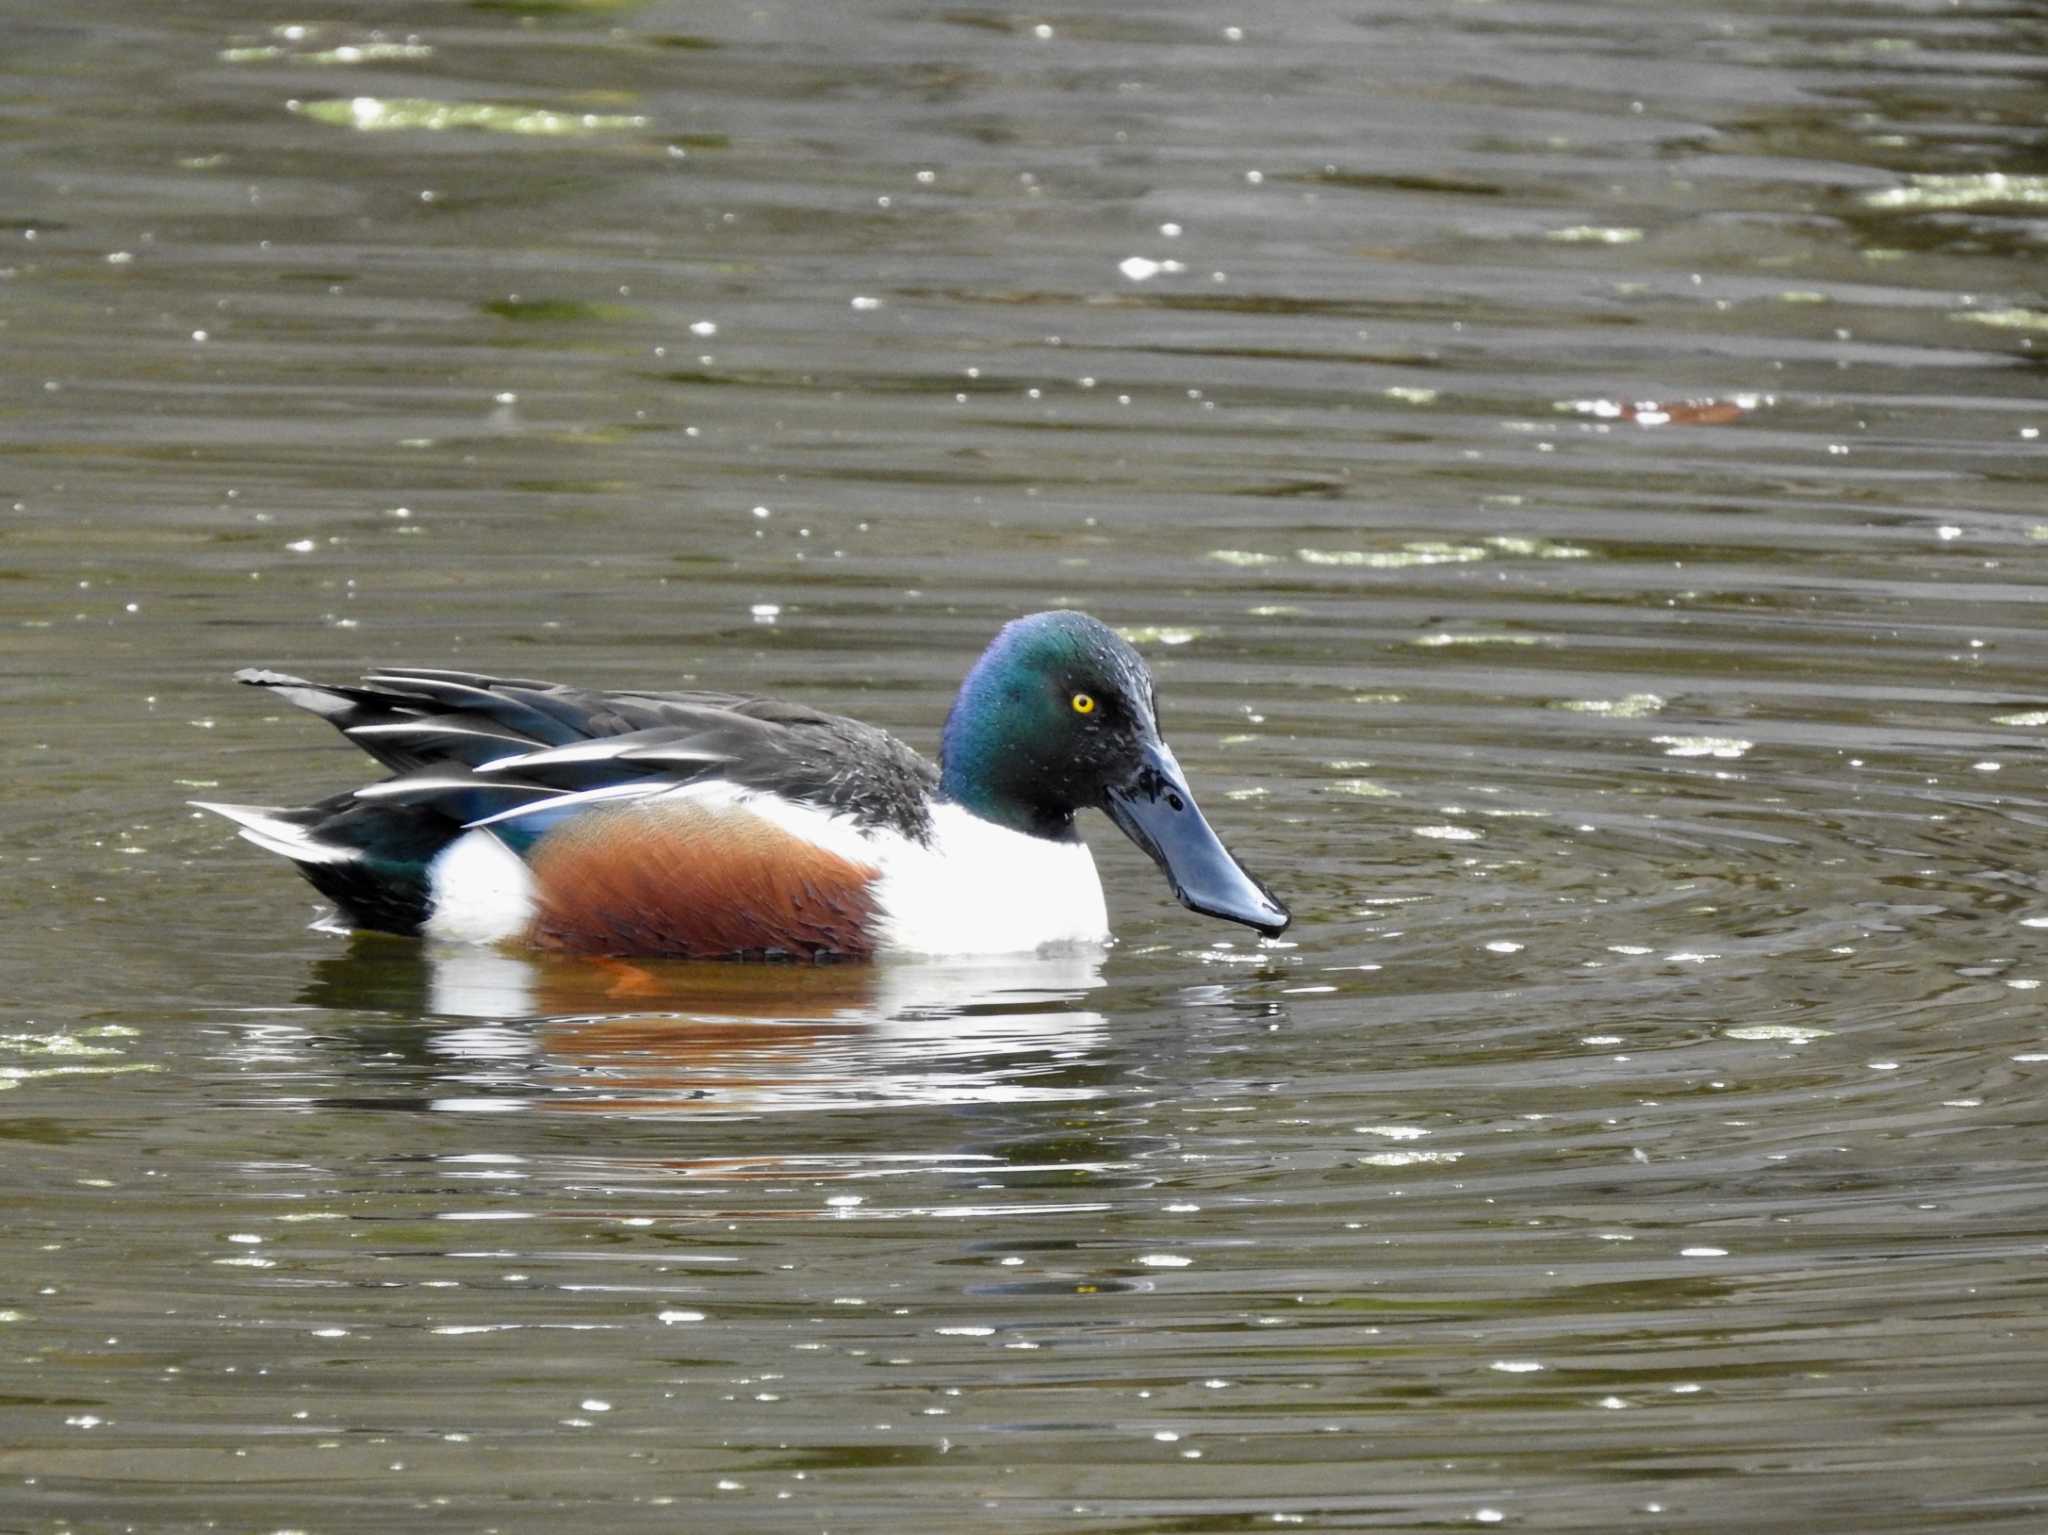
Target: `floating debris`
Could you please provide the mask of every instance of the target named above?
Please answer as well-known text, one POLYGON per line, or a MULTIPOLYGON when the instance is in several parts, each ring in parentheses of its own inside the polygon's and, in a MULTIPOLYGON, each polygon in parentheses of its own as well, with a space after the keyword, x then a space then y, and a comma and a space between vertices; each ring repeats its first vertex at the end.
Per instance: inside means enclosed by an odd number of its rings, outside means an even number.
POLYGON ((1753 748, 1754 743, 1744 739, 1706 735, 1660 735, 1652 738, 1653 742, 1666 747, 1665 755, 1674 757, 1734 759, 1742 757, 1753 748))
POLYGON ((646 127, 650 119, 636 115, 561 112, 538 107, 437 101, 423 98, 362 97, 320 100, 293 104, 293 110, 318 122, 369 132, 474 130, 532 136, 570 137, 646 127))
POLYGON ((342 45, 326 49, 299 51, 273 44, 229 47, 220 51, 219 58, 224 62, 238 64, 287 60, 292 63, 325 66, 348 66, 365 63, 418 61, 433 58, 435 51, 431 45, 413 43, 372 42, 358 45, 342 45))
POLYGON ((1388 799, 1401 797, 1398 792, 1371 780, 1360 778, 1349 778, 1335 781, 1328 786, 1330 792, 1371 799, 1388 799))
POLYGON ((1490 645, 1535 646, 1549 642, 1545 638, 1532 635, 1490 632, 1455 633, 1439 632, 1417 637, 1409 642, 1413 646, 1424 648, 1437 648, 1461 645, 1490 645))
POLYGON ((1211 560, 1243 568, 1253 568, 1280 563, 1281 556, 1266 553, 1232 549, 1210 550, 1205 557, 1211 560))
POLYGON ((1545 238, 1553 242, 1616 245, 1638 243, 1644 238, 1644 231, 1633 227, 1578 225, 1545 232, 1545 238))
POLYGON ((1481 541, 1490 549, 1505 555, 1533 557, 1544 559, 1573 559, 1590 558, 1592 551, 1584 546, 1558 543, 1545 538, 1514 535, 1492 535, 1481 541))
POLYGON ((1310 565, 1391 569, 1409 568, 1450 563, 1466 563, 1486 559, 1488 550, 1480 545, 1419 541, 1405 544, 1396 550, 1322 550, 1305 548, 1296 550, 1298 560, 1310 565))
POLYGON ((1963 209, 1996 203, 2048 204, 2048 175, 1993 172, 1970 174, 1914 174, 1909 186, 1889 188, 1863 194, 1862 202, 1873 208, 1924 211, 1963 209))
POLYGON ((1761 407, 1775 404, 1775 396, 1763 394, 1739 394, 1726 397, 1707 397, 1668 402, 1648 401, 1629 402, 1596 398, 1556 401, 1552 407, 1559 412, 1587 416, 1597 419, 1630 422, 1646 428, 1670 425, 1726 425, 1761 407))
POLYGON ((1967 310, 1952 312, 1947 317, 1954 320, 2007 329, 2048 330, 2048 311, 2012 307, 1993 310, 1967 310))
POLYGON ((1454 825, 1427 825, 1413 828, 1416 835, 1437 840, 1467 842, 1480 840, 1483 834, 1477 829, 1454 825))
POLYGON ((1295 556, 1304 563, 1317 566, 1395 569, 1475 562, 1495 556, 1525 557, 1547 559, 1573 559, 1590 557, 1592 551, 1582 546, 1557 543, 1544 538, 1519 535, 1491 535, 1471 544, 1439 541, 1409 541, 1392 550, 1346 550, 1298 549, 1295 556))
POLYGON ((1562 710, 1614 718, 1633 719, 1656 714, 1666 707, 1666 700, 1653 693, 1627 694, 1619 699, 1578 699, 1557 701, 1553 706, 1562 710))

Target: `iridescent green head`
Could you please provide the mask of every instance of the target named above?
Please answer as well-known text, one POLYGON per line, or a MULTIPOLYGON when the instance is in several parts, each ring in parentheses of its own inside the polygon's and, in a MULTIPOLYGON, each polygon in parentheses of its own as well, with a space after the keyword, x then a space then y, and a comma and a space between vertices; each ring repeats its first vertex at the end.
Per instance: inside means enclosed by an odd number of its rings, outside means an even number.
POLYGON ((971 670, 945 722, 941 747, 941 795, 984 819, 1031 836, 1073 841, 1077 811, 1099 808, 1159 864, 1183 905, 1277 935, 1290 921, 1288 911, 1230 855, 1203 818, 1158 727, 1155 683, 1136 650, 1106 626, 1083 614, 1063 611, 1036 614, 1005 625, 971 670))

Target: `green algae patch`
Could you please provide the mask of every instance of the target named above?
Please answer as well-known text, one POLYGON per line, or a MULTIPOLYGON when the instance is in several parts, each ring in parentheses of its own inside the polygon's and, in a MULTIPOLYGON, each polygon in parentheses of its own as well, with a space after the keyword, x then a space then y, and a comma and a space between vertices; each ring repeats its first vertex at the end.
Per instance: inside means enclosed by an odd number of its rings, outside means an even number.
POLYGON ((483 312, 497 318, 520 323, 618 323, 641 321, 646 316, 630 306, 609 303, 555 298, 525 299, 509 298, 483 303, 480 307, 483 312))

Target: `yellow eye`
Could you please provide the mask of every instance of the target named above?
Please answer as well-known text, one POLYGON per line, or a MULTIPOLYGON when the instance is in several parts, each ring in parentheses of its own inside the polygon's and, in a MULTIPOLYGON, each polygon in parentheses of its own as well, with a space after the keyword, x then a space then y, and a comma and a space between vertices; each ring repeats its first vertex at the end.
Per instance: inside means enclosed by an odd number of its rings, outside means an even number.
POLYGON ((1092 713, 1097 707, 1095 698, 1086 692, 1076 692, 1071 699, 1071 706, 1077 714, 1086 715, 1092 713))

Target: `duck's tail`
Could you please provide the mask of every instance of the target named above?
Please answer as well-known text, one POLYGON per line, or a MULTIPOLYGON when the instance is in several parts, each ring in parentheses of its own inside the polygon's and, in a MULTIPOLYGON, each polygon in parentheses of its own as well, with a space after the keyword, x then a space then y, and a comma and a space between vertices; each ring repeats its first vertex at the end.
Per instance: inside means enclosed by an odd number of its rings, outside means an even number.
POLYGON ((365 850, 321 838, 317 829, 318 811, 191 800, 190 805, 222 816, 237 824, 241 837, 264 849, 284 857, 303 867, 361 861, 365 850))
POLYGON ((346 793, 300 809, 195 801, 191 804, 234 821, 243 839, 290 860, 313 886, 336 905, 351 925, 405 934, 417 934, 434 910, 433 867, 434 858, 463 831, 460 823, 421 807, 402 805, 360 805, 346 793))
POLYGON ((524 875, 510 872, 517 856, 557 820, 600 800, 639 795, 722 772, 736 748, 754 745, 772 726, 735 711, 744 701, 721 695, 625 695, 588 692, 539 681, 440 669, 398 668, 372 673, 358 685, 329 685, 271 669, 245 669, 236 679, 321 717, 390 771, 392 777, 300 808, 195 802, 237 824, 241 837, 288 860, 355 925, 413 935, 433 920, 436 931, 463 926, 470 908, 488 912, 463 930, 505 925, 524 875))

